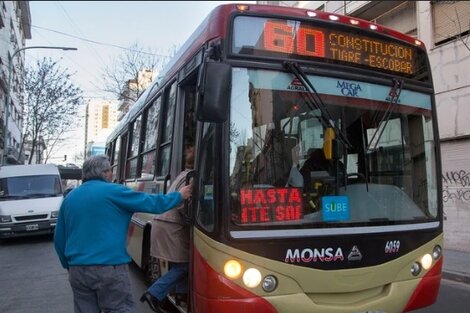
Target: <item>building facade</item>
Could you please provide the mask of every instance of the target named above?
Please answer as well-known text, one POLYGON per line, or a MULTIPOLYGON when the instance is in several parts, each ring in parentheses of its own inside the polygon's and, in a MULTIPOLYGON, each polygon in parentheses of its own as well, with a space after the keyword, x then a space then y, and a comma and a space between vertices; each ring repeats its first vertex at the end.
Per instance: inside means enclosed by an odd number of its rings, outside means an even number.
POLYGON ((31 39, 31 18, 29 5, 29 1, 0 1, 0 103, 1 112, 0 125, 1 133, 0 140, 0 144, 2 155, 7 157, 3 164, 14 164, 22 161, 23 158, 19 156, 22 134, 23 120, 22 116, 23 110, 20 104, 18 96, 22 89, 21 82, 23 75, 25 59, 25 55, 23 49, 26 43, 26 39, 31 39), (7 128, 5 133, 5 118, 8 118, 7 128), (8 103, 8 110, 5 109, 8 103))
POLYGON ((95 100, 89 102, 87 106, 86 135, 86 156, 97 154, 104 154, 105 143, 107 138, 110 134, 117 124, 117 118, 119 113, 117 109, 118 104, 117 101, 103 100, 95 100))
POLYGON ((468 72, 470 68, 470 2, 464 1, 257 1, 257 3, 305 8, 352 16, 374 22, 418 38, 425 43, 429 54, 435 88, 442 156, 442 170, 443 196, 445 220, 444 227, 446 248, 470 252, 470 192, 470 125, 468 121, 470 114, 470 76, 468 72))
POLYGON ((156 77, 156 73, 151 70, 144 69, 137 74, 137 78, 135 79, 128 80, 123 90, 119 99, 120 101, 118 108, 119 113, 118 117, 118 121, 122 120, 122 119, 126 114, 137 99, 140 94, 147 88, 154 79, 156 77))

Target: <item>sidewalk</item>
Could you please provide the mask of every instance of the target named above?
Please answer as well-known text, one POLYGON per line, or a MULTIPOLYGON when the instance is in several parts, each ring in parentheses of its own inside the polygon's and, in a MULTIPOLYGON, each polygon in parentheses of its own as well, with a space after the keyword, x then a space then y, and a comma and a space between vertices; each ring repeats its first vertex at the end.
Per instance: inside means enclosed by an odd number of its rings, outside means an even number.
POLYGON ((460 251, 444 249, 443 254, 443 269, 442 278, 470 284, 470 253, 460 251))

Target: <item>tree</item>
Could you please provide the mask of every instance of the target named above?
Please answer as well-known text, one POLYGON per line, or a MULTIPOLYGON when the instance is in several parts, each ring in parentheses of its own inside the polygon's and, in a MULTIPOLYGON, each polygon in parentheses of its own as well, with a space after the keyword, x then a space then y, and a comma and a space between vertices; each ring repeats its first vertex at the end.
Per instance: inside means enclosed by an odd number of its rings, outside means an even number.
POLYGON ((122 54, 113 60, 111 64, 104 67, 102 72, 104 91, 112 94, 120 99, 127 100, 134 102, 143 92, 147 86, 154 78, 153 76, 161 69, 168 59, 168 56, 150 52, 146 52, 142 46, 137 41, 122 54))
POLYGON ((63 134, 78 124, 77 117, 78 110, 83 101, 81 89, 73 84, 71 80, 72 74, 68 73, 68 69, 61 68, 57 61, 47 58, 43 58, 32 65, 27 67, 24 78, 24 92, 20 95, 20 100, 24 110, 23 115, 24 121, 23 138, 20 149, 20 155, 21 155, 25 141, 31 142, 31 153, 29 157, 28 163, 31 164, 37 145, 43 142, 48 152, 46 159, 47 160, 57 143, 63 140, 63 134))

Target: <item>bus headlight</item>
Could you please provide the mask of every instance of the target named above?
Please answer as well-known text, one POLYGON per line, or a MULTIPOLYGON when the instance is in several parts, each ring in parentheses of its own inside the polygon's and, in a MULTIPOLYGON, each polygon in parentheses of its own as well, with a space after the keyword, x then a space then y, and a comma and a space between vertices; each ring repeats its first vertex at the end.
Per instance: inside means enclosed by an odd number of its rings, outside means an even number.
POLYGON ((262 289, 267 292, 272 292, 277 286, 277 280, 274 276, 270 275, 267 275, 263 280, 262 285, 262 289))
POLYGON ((426 270, 427 270, 431 267, 433 260, 431 255, 429 254, 425 254, 421 259, 421 263, 423 268, 426 270))
POLYGON ((262 277, 260 271, 254 268, 250 268, 245 271, 243 275, 243 281, 246 286, 250 288, 254 288, 258 286, 260 284, 262 277))
POLYGON ((227 277, 231 279, 235 279, 239 277, 241 273, 241 265, 238 261, 234 260, 230 260, 226 262, 224 266, 224 272, 227 277))
POLYGON ((433 259, 436 260, 440 258, 442 254, 442 249, 440 245, 436 245, 433 250, 432 255, 433 259))
POLYGON ((413 276, 415 276, 419 275, 419 274, 421 270, 421 266, 418 262, 414 262, 411 266, 411 272, 413 276))

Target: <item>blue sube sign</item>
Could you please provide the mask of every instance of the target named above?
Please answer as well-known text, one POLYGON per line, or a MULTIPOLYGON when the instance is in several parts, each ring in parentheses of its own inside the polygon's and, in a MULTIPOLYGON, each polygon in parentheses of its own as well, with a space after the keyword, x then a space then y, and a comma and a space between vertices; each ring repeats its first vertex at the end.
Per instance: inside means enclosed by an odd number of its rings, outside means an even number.
POLYGON ((347 196, 326 196, 322 198, 322 216, 323 221, 346 221, 350 219, 350 213, 349 200, 347 196))

